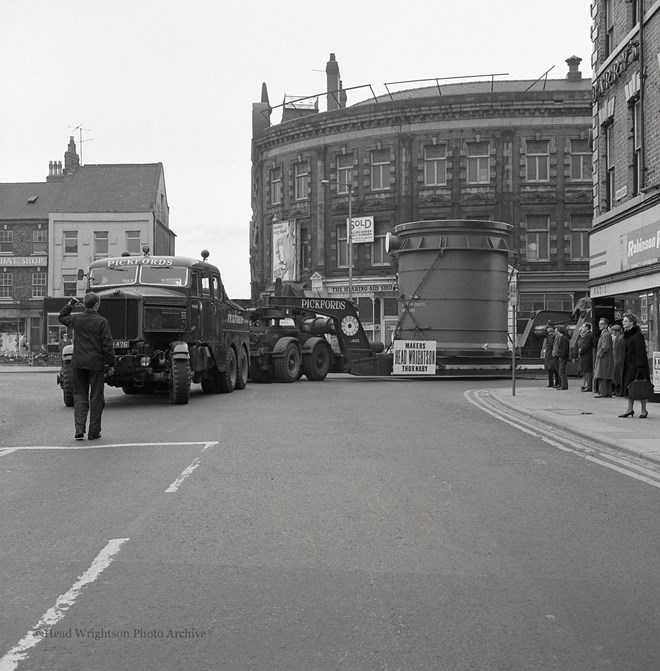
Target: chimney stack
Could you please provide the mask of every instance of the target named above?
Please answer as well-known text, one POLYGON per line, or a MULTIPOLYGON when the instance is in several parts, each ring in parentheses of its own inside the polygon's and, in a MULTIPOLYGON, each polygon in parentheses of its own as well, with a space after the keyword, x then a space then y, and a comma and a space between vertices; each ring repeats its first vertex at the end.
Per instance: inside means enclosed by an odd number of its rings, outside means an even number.
POLYGON ((341 96, 341 85, 339 67, 334 53, 330 53, 330 59, 327 63, 326 67, 327 85, 327 110, 330 111, 338 109, 342 107, 341 96))
POLYGON ((73 173, 79 165, 79 157, 76 151, 76 147, 74 137, 70 135, 70 141, 67 150, 64 155, 65 161, 64 170, 66 174, 73 174, 73 173))
POLYGON ((580 63, 582 59, 576 56, 572 56, 565 61, 569 65, 569 70, 566 77, 567 81, 582 81, 582 72, 578 69, 580 63))

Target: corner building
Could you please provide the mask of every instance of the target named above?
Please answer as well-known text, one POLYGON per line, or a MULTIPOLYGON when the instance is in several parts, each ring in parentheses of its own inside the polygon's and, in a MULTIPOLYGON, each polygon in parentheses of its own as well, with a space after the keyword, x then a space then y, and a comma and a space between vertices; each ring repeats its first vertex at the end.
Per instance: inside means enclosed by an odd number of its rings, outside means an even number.
POLYGON ((592 225, 591 82, 579 72, 580 57, 569 57, 566 78, 513 81, 482 75, 481 80, 446 83, 426 79, 423 87, 403 90, 375 96, 370 85, 343 88, 335 55, 331 54, 326 68, 327 90, 319 95, 285 99, 283 104, 271 107, 264 83, 260 102, 253 104, 251 262, 252 299, 271 289, 276 278, 299 282, 308 295, 349 297, 349 246, 353 253, 352 294, 369 337, 388 343, 397 320, 397 271, 385 249, 385 237, 399 223, 422 220, 473 219, 502 221, 514 225, 510 264, 518 271, 519 313, 522 325, 531 312, 542 309, 571 310, 578 299, 587 295, 589 231, 592 225), (351 246, 347 234, 349 208, 354 223, 351 246), (363 100, 346 106, 349 94, 363 100), (328 110, 319 112, 319 98, 328 110))
POLYGON ((660 114, 660 2, 649 0, 596 0, 591 4, 593 51, 593 118, 594 180, 593 186, 594 226, 590 238, 589 288, 594 307, 618 321, 624 312, 632 312, 638 317, 640 328, 645 337, 657 391, 660 387, 660 326, 658 321, 660 290, 660 114))

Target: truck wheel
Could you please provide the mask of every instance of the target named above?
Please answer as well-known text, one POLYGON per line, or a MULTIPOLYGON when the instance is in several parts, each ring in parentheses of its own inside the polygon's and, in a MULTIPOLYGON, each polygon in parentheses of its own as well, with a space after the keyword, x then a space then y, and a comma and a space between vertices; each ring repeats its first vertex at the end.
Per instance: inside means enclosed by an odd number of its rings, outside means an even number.
POLYGON ((225 370, 215 373, 217 377, 216 385, 217 384, 219 393, 231 393, 234 389, 236 385, 238 371, 237 360, 235 350, 230 346, 227 351, 225 366, 225 370))
POLYGON ((318 343, 313 347, 312 351, 308 354, 303 355, 303 370, 308 380, 317 381, 321 381, 325 379, 330 369, 331 363, 330 349, 322 343, 318 343))
POLYGON ((295 382, 298 378, 301 365, 301 353, 297 344, 290 342, 285 348, 283 356, 274 359, 274 366, 275 376, 278 382, 287 383, 295 382))
POLYGON ((245 388, 247 384, 249 373, 249 357, 244 347, 239 347, 237 375, 235 389, 240 390, 245 388))
POLYGON ((63 393, 63 401, 66 407, 74 407, 73 378, 73 374, 70 363, 64 363, 61 374, 61 385, 63 393))
POLYGON ((189 362, 187 359, 173 359, 171 363, 171 379, 170 396, 172 404, 187 404, 190 398, 191 384, 191 378, 189 362))

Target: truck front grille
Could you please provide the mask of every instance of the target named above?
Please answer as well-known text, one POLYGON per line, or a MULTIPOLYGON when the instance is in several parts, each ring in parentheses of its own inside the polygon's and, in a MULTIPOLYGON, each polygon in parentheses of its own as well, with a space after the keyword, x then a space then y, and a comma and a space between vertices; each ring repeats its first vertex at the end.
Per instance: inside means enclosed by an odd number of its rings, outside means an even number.
POLYGON ((139 300, 124 297, 113 298, 109 297, 104 297, 100 303, 99 313, 107 319, 109 323, 113 339, 130 340, 138 337, 138 318, 140 302, 139 300))

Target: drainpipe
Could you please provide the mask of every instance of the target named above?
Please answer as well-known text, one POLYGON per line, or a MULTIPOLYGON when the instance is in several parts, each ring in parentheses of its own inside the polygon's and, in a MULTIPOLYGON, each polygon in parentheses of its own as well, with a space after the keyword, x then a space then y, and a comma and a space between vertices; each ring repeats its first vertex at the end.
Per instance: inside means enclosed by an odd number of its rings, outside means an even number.
POLYGON ((645 77, 644 40, 644 12, 643 7, 645 3, 641 0, 638 3, 639 40, 640 56, 639 60, 640 70, 640 151, 640 193, 645 191, 646 183, 645 144, 644 102, 645 77))

